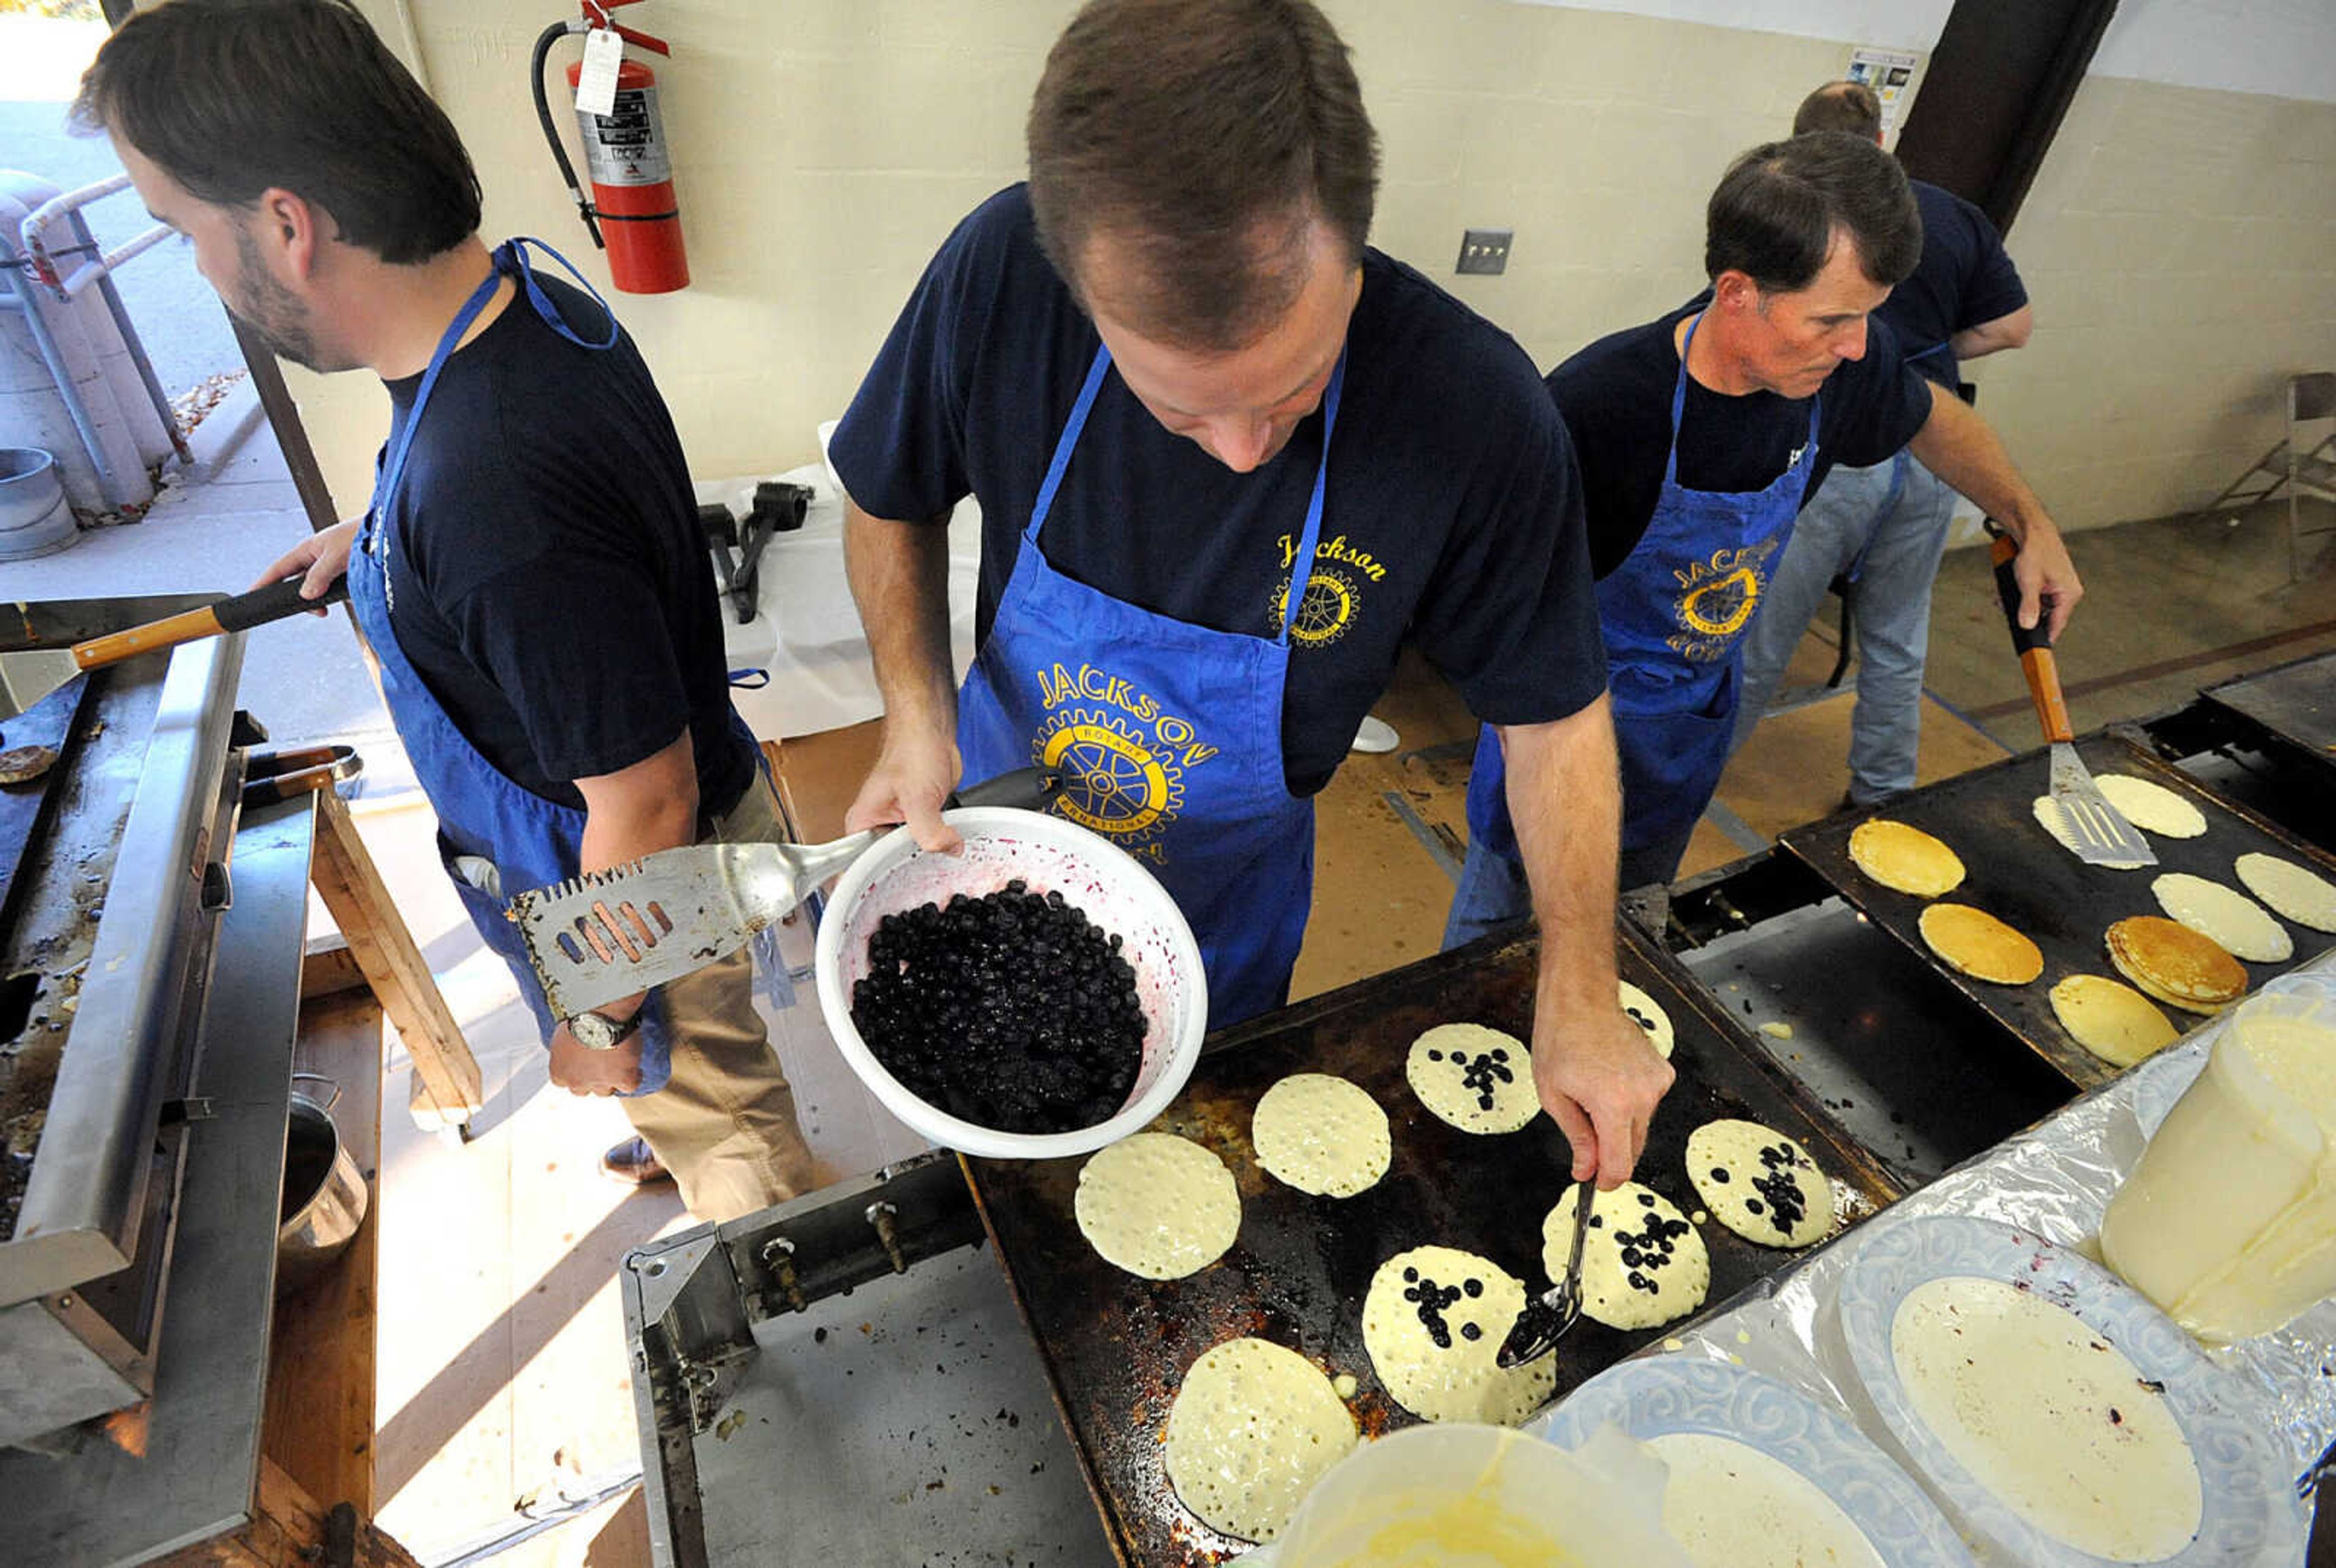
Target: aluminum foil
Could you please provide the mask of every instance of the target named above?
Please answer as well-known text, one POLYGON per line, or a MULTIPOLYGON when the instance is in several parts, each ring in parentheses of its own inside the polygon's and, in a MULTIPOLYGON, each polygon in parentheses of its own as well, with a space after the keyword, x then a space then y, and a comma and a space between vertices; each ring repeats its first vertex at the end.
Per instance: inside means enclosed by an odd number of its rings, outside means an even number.
MULTIPOLYGON (((2162 1119, 2202 1070, 2228 1015, 2205 1022, 2175 1046, 1913 1193, 1861 1227, 1845 1245, 1825 1248, 1643 1354, 1684 1353, 1727 1360, 1783 1381, 1830 1407, 1849 1411, 1856 1424, 1919 1479, 1922 1473, 1889 1437, 1889 1428, 1865 1395, 1842 1338, 1835 1302, 1840 1281, 1864 1240, 1917 1217, 1955 1213, 1994 1220, 2098 1258, 2096 1238, 2106 1206, 2162 1119)), ((2207 1352, 2221 1373, 2226 1405, 2275 1436, 2294 1466, 2299 1498, 2308 1497, 2336 1442, 2336 1300, 2316 1307, 2277 1332, 2207 1352)), ((2261 988, 2336 998, 2336 950, 2261 988)), ((2010 1563, 1944 1499, 1937 1497, 1984 1564, 2010 1563)), ((1545 1431, 1546 1415, 1530 1425, 1545 1431)))

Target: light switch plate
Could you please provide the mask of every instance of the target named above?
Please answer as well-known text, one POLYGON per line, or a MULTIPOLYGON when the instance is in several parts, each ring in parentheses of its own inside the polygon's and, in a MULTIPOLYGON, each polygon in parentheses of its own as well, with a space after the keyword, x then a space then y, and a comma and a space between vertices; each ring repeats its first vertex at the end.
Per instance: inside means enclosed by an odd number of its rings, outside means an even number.
POLYGON ((1514 237, 1513 229, 1471 229, 1465 231, 1455 271, 1463 275, 1496 275, 1504 273, 1514 237))

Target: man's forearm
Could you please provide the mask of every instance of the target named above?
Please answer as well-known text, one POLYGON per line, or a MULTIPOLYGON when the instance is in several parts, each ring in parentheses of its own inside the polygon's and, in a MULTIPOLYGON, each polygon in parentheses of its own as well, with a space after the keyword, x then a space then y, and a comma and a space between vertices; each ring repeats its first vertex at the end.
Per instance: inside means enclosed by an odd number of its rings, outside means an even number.
MULTIPOLYGON (((618 773, 575 781, 586 804, 586 819, 579 843, 579 871, 591 872, 697 842, 700 803, 692 736, 686 727, 679 738, 653 755, 618 773)), ((638 995, 597 1009, 612 1018, 628 1017, 643 999, 638 995)))
POLYGON ((889 715, 910 716, 953 733, 955 696, 950 672, 948 617, 948 538, 945 525, 873 518, 847 502, 844 542, 848 579, 869 643, 876 679, 889 715))
POLYGON ((1583 1007, 1611 1007, 1617 990, 1613 935, 1621 796, 1610 701, 1602 695, 1585 709, 1555 723, 1503 728, 1510 811, 1543 938, 1538 991, 1541 1008, 1561 1017, 1583 1007))
POLYGON ((1932 407, 1931 415, 1909 445, 1914 456, 1947 484, 1981 507, 1988 516, 2001 523, 2017 541, 2024 542, 2029 528, 2039 522, 2051 526, 2041 502, 2013 465, 2000 439, 1982 418, 1946 390, 1931 383, 1932 407))
POLYGON ((1958 361, 1966 361, 2005 350, 2024 346, 2031 338, 2033 321, 2032 307, 2024 305, 2010 312, 1953 335, 1949 341, 1949 350, 1958 361))

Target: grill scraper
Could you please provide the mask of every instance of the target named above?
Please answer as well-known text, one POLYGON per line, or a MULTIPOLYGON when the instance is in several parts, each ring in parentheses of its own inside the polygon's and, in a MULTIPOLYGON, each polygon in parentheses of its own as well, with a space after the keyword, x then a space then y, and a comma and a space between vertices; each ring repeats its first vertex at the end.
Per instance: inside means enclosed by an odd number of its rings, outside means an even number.
MULTIPOLYGON (((786 916, 823 882, 841 872, 890 828, 866 831, 824 844, 804 845, 770 842, 711 843, 676 848, 515 896, 505 913, 517 925, 553 1014, 563 1019, 685 976, 736 950, 764 929, 786 916)), ((1009 806, 1037 810, 1060 787, 1058 774, 1032 767, 998 776, 950 795, 945 806, 1009 806)))
POLYGON ((2021 595, 2013 570, 2018 545, 1990 520, 1991 558, 1998 591, 2046 738, 2050 744, 2049 795, 2066 832, 2065 842, 2085 863, 2125 869, 2158 863, 2156 855, 2139 832, 2108 803, 2078 755, 2048 627, 2049 606, 2034 628, 2021 628, 2017 617, 2021 595))

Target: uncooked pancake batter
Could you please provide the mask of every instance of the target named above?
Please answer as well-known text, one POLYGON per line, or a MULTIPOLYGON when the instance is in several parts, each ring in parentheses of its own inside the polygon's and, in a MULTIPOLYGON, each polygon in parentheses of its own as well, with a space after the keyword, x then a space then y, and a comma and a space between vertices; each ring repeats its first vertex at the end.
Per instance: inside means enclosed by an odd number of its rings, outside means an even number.
POLYGON ((1315 1481, 1356 1446, 1355 1419, 1322 1372, 1303 1356, 1265 1340, 1245 1337, 1220 1343, 1197 1359, 1184 1376, 1167 1420, 1163 1458, 1169 1482, 1185 1505, 1214 1529, 1241 1539, 1263 1543, 1276 1538, 1315 1481))
POLYGON ((1138 1133, 1095 1154, 1080 1171, 1074 1207, 1081 1232, 1107 1262, 1145 1279, 1168 1280, 1191 1275, 1218 1260, 1238 1236, 1241 1206, 1233 1176, 1216 1154, 1191 1140, 1163 1134, 1138 1133))
POLYGON ((2201 837, 2207 830, 2207 822, 2197 807, 2184 796, 2152 781, 2119 774, 2104 773, 2096 776, 2095 782, 2106 800, 2134 826, 2161 836, 2183 838, 2201 837))
POLYGON ((1672 1056, 1675 1045, 1675 1031, 1671 1021, 1663 1008, 1650 994, 1624 979, 1620 982, 1621 1008, 1646 1034, 1660 1056, 1667 1060, 1672 1056))
POLYGON ((1391 1140, 1387 1115, 1369 1094, 1347 1079, 1326 1074, 1300 1073, 1279 1080, 1261 1096, 1252 1117, 1251 1141, 1260 1164, 1271 1174, 1298 1190, 1318 1195, 1349 1198, 1373 1186, 1386 1173, 1391 1161, 1391 1140))
POLYGON ((2152 883, 2153 895, 2169 917, 2209 938, 2236 958, 2252 962, 2282 963, 2293 956, 2293 941, 2286 930, 2259 904, 2233 889, 2209 880, 2186 873, 2175 872, 2159 875, 2152 883))
POLYGON ((1830 1232, 1836 1222, 1830 1183, 1802 1146, 1790 1137, 1750 1121, 1729 1119, 1707 1123, 1689 1135, 1686 1153, 1689 1174, 1696 1191, 1715 1219, 1739 1236, 1765 1246, 1795 1248, 1809 1245, 1830 1232))
POLYGON ((2238 856, 2234 871, 2247 890, 2283 918, 2318 930, 2336 932, 2336 886, 2306 868, 2280 858, 2256 852, 2238 856))
MULTIPOLYGON (((1597 1193, 1584 1238, 1582 1277, 1584 1314, 1600 1322, 1625 1330, 1652 1328, 1689 1315, 1706 1300, 1710 1282, 1710 1258, 1701 1236, 1670 1203, 1639 1183, 1626 1182, 1614 1191, 1597 1193)), ((1543 1271, 1552 1281, 1561 1278, 1567 1263, 1579 1186, 1569 1189, 1543 1222, 1543 1271)))
POLYGON ((1887 1568, 1883 1560, 1845 1512, 1799 1472, 1740 1440, 1707 1433, 1672 1433, 1645 1440, 1643 1446, 1662 1459, 1670 1473, 1663 1499, 1663 1527, 1699 1568, 1887 1568))
POLYGON ((1511 1134, 1531 1124, 1540 1108, 1527 1047, 1514 1036, 1479 1025, 1460 1023, 1439 1026, 1422 1034, 1411 1047, 1406 1064, 1406 1079, 1426 1106, 1441 1119, 1464 1131, 1483 1135, 1511 1134))
POLYGON ((1524 1307, 1525 1292, 1522 1283, 1489 1261, 1462 1251, 1430 1244, 1398 1253, 1377 1269, 1363 1306, 1364 1341, 1380 1381, 1397 1403, 1426 1420, 1516 1425, 1545 1403, 1555 1390, 1556 1358, 1547 1356, 1512 1369, 1497 1367, 1497 1350, 1524 1307))
POLYGON ((1920 1284, 1900 1302, 1890 1330, 1896 1373, 1917 1415, 1966 1471, 2033 1528, 2077 1549, 2120 1563, 2156 1562, 2179 1551, 2194 1537, 2203 1514, 2202 1483, 2189 1446, 2161 1391, 2119 1350, 2072 1313, 2000 1280, 1956 1275, 1920 1284))

